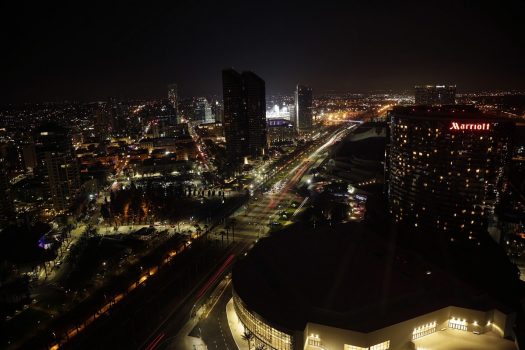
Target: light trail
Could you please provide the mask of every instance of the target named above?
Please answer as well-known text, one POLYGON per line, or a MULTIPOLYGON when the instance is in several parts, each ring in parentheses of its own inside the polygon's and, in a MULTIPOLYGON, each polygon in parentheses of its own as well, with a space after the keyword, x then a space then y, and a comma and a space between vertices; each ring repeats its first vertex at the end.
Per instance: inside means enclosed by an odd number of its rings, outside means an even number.
POLYGON ((165 334, 164 333, 160 333, 145 349, 146 350, 151 350, 155 349, 155 348, 165 336, 165 334))
POLYGON ((234 254, 231 254, 216 272, 207 282, 201 289, 197 295, 196 302, 197 303, 210 287, 231 264, 233 262, 234 258, 234 254))

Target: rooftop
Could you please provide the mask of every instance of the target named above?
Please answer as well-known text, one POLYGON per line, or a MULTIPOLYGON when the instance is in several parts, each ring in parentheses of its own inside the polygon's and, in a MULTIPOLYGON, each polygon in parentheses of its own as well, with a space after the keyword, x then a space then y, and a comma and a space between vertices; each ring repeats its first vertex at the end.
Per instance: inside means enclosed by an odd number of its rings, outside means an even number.
POLYGON ((433 265, 416 254, 392 244, 373 232, 365 224, 350 223, 316 229, 294 226, 272 237, 263 239, 243 258, 235 266, 233 272, 234 289, 250 309, 278 328, 286 330, 303 330, 308 321, 363 332, 370 332, 451 305, 482 310, 497 308, 505 312, 504 307, 488 296, 486 292, 479 291, 433 265))
POLYGON ((452 119, 469 120, 485 120, 493 122, 515 122, 511 119, 506 117, 488 113, 481 111, 472 105, 453 105, 433 106, 419 105, 417 106, 396 106, 388 113, 391 115, 425 119, 441 119, 448 120, 452 119))

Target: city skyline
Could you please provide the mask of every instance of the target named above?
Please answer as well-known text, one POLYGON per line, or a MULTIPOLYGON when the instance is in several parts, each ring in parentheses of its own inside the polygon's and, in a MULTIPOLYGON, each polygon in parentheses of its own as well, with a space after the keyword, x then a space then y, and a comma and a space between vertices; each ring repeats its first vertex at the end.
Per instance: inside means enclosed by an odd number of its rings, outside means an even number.
POLYGON ((524 1, 515 0, 486 4, 446 0, 431 2, 336 1, 310 2, 184 0, 164 3, 131 1, 23 4, 14 1, 2 6, 0 26, 2 81, 0 95, 0 293, 0 349, 28 349, 245 350, 516 350, 525 348, 525 70, 524 1))
POLYGON ((70 4, 54 8, 38 4, 22 10, 15 4, 6 5, 3 13, 10 14, 2 29, 5 48, 2 60, 4 83, 1 91, 3 103, 37 102, 69 100, 102 100, 109 97, 128 98, 164 98, 166 86, 175 82, 179 87, 181 96, 220 94, 220 70, 231 67, 252 69, 265 78, 269 95, 292 92, 297 83, 310 85, 319 93, 330 91, 365 92, 379 90, 404 91, 418 84, 457 84, 460 92, 497 89, 524 89, 525 71, 520 59, 524 53, 523 38, 520 34, 519 23, 523 21, 524 5, 518 1, 509 1, 497 8, 481 4, 472 5, 449 1, 421 4, 412 1, 401 4, 361 3, 311 5, 291 2, 282 4, 270 2, 248 4, 201 2, 143 6, 136 3, 111 5, 92 3, 87 8, 70 4))

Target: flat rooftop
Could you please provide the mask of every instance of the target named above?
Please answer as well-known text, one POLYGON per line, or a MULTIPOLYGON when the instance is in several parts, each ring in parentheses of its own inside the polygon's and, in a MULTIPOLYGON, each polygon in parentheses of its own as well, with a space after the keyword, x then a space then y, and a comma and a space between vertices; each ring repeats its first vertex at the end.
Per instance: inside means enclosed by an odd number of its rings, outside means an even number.
POLYGON ((235 291, 251 310, 261 316, 265 321, 282 330, 303 330, 308 321, 363 332, 368 332, 452 305, 480 310, 499 309, 504 312, 503 307, 485 293, 466 284, 450 274, 437 268, 418 255, 402 248, 375 233, 362 223, 349 223, 315 229, 297 224, 270 237, 261 239, 250 252, 236 263, 233 270, 233 284, 235 291))
POLYGON ((453 119, 474 121, 477 120, 485 120, 489 122, 501 122, 514 123, 517 121, 507 117, 490 113, 486 113, 471 105, 452 105, 434 106, 419 105, 415 106, 395 106, 389 113, 389 115, 393 115, 428 120, 428 119, 447 120, 453 119))

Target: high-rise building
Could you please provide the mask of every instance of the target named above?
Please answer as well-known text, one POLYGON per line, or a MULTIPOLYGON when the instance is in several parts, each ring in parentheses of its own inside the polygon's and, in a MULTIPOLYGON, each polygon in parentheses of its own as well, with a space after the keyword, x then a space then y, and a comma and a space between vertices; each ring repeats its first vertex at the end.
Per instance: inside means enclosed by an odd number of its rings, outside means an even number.
POLYGON ((128 127, 127 112, 126 106, 119 100, 112 98, 108 102, 100 102, 95 113, 94 130, 100 142, 102 142, 110 138, 111 135, 119 135, 126 134, 126 128, 128 127))
POLYGON ((227 69, 222 72, 223 87, 224 123, 224 129, 225 133, 227 154, 231 161, 238 163, 246 156, 256 157, 264 154, 267 147, 266 120, 265 115, 265 81, 252 72, 244 72, 241 74, 232 69, 227 69))
POLYGON ((275 118, 267 120, 267 125, 268 141, 271 146, 287 144, 293 143, 295 136, 295 132, 293 124, 289 120, 285 119, 280 119, 275 118))
POLYGON ((211 107, 208 101, 205 97, 198 97, 195 106, 194 116, 193 120, 196 122, 201 123, 207 123, 215 121, 213 119, 211 107))
POLYGON ((24 166, 26 170, 29 169, 34 170, 37 165, 37 161, 35 145, 34 143, 26 143, 22 145, 22 147, 24 166))
POLYGON ((444 235, 473 238, 486 231, 505 182, 505 170, 510 154, 514 122, 484 114, 474 107, 464 106, 430 107, 396 107, 389 113, 390 127, 388 154, 386 161, 389 207, 394 220, 411 226, 426 232, 430 231, 443 233, 444 235))
POLYGON ((456 86, 452 85, 448 86, 442 85, 419 85, 415 87, 415 104, 418 105, 451 105, 455 104, 456 86))
POLYGON ((297 132, 302 132, 311 129, 312 125, 312 90, 310 87, 299 85, 297 85, 295 93, 295 124, 297 132))
POLYGON ((178 92, 178 88, 176 84, 170 84, 168 87, 168 99, 170 103, 173 108, 175 117, 177 124, 180 123, 180 118, 178 104, 179 106, 178 92))
POLYGON ((11 193, 7 171, 7 166, 6 162, 4 158, 0 158, 0 193, 2 194, 0 198, 0 223, 5 223, 14 217, 14 212, 13 199, 11 193))
POLYGON ((213 100, 211 106, 211 110, 214 120, 218 123, 222 123, 223 121, 223 108, 222 101, 217 100, 213 100))
POLYGON ((253 157, 260 156, 264 154, 267 147, 266 114, 266 107, 265 84, 264 80, 252 72, 243 72, 242 75, 243 80, 244 104, 248 127, 248 154, 253 157))
POLYGON ((63 211, 69 208, 79 191, 81 185, 78 161, 75 156, 71 141, 71 136, 68 129, 60 126, 54 123, 47 123, 42 125, 37 129, 36 140, 37 165, 40 169, 39 174, 47 185, 54 209, 57 211, 63 211))

